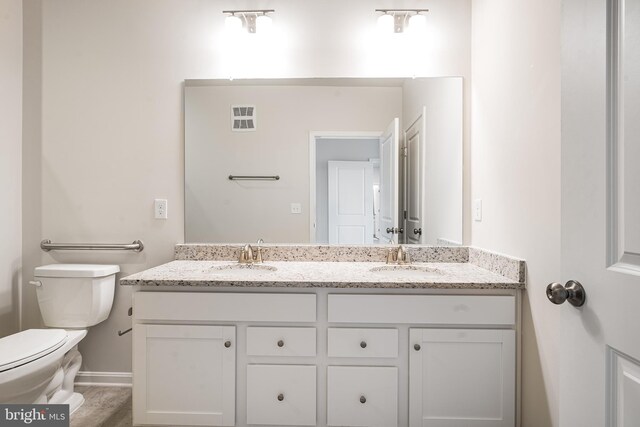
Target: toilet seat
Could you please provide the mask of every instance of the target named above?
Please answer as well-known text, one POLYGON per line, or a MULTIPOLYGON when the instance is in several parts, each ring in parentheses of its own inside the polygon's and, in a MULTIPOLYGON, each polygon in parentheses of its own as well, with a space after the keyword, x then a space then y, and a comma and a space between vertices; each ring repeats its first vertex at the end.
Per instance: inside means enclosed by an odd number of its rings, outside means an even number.
POLYGON ((30 329, 6 337, 0 338, 0 372, 6 371, 15 367, 23 365, 46 355, 61 347, 67 341, 68 333, 62 329, 30 329))

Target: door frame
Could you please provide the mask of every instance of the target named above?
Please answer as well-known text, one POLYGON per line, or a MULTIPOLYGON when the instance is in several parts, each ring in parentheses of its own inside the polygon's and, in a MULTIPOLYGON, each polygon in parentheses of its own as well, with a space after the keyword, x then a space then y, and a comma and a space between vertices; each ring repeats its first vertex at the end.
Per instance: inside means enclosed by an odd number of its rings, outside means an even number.
POLYGON ((316 176, 316 156, 317 144, 323 142, 323 140, 346 139, 356 141, 361 141, 379 138, 383 135, 383 131, 310 131, 309 134, 309 243, 316 243, 316 176))

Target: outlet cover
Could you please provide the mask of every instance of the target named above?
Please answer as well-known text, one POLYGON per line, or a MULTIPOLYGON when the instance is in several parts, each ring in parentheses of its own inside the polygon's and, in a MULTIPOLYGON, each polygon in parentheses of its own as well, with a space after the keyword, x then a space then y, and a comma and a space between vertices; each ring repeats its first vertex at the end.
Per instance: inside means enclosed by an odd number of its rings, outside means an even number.
POLYGON ((473 202, 473 220, 478 222, 482 221, 482 199, 475 199, 473 202))
POLYGON ((167 219, 168 217, 168 213, 167 211, 168 207, 168 203, 167 199, 155 199, 154 202, 154 215, 155 219, 167 219))

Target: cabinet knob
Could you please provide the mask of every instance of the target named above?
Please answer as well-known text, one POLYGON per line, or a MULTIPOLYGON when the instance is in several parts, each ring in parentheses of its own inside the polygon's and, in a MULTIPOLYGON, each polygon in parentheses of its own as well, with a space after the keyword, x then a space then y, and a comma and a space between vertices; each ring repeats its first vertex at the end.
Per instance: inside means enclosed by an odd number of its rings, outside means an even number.
POLYGON ((366 403, 366 397, 363 395, 361 395, 359 400, 361 401, 359 402, 363 404, 366 403))
POLYGON ((224 346, 227 348, 231 347, 231 341, 227 341, 229 340, 225 341, 224 346))
POLYGON ((360 347, 364 349, 365 347, 366 349, 367 345, 366 341, 361 341, 360 346, 360 347))
POLYGON ((279 340, 277 343, 277 346, 280 347, 284 347, 284 342, 283 340, 279 340))
POLYGON ((284 400, 284 396, 281 392, 281 394, 278 394, 277 399, 278 401, 282 401, 284 400))
POLYGON ((415 344, 414 347, 415 351, 420 351, 421 347, 420 344, 415 344))

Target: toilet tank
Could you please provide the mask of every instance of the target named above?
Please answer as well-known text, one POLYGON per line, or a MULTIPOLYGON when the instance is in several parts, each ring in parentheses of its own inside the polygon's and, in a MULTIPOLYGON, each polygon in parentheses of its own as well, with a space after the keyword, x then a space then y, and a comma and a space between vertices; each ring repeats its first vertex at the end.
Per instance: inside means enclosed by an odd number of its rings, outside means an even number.
POLYGON ((72 264, 53 264, 35 268, 34 278, 37 289, 37 298, 44 323, 47 327, 68 328, 86 328, 97 324, 107 319, 112 307, 115 289, 115 276, 119 271, 118 265, 72 264))

